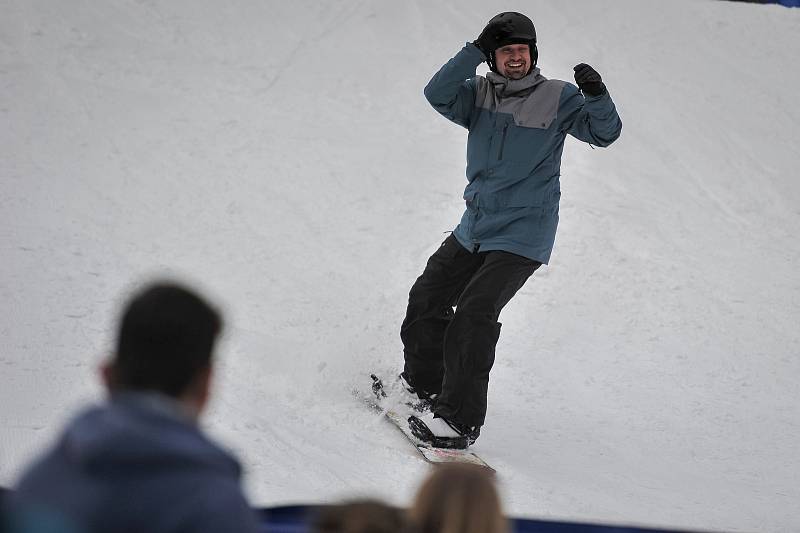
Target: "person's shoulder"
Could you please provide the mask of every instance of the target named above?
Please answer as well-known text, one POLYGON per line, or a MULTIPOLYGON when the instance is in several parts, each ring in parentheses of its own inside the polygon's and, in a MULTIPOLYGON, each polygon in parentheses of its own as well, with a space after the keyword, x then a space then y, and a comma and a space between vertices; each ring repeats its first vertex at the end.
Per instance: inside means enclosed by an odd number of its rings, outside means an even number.
POLYGON ((580 105, 583 99, 579 89, 576 85, 568 81, 556 79, 550 79, 545 82, 553 93, 559 94, 559 106, 563 112, 565 107, 580 105))
POLYGON ((565 81, 557 79, 549 79, 539 75, 536 83, 533 88, 531 95, 535 95, 536 99, 541 101, 543 98, 547 101, 563 104, 564 101, 569 100, 574 93, 573 89, 578 90, 569 83, 565 81))
POLYGON ((542 85, 547 86, 552 89, 560 89, 563 95, 567 96, 571 96, 579 92, 579 88, 572 83, 564 80, 556 79, 546 79, 542 83, 542 85))
POLYGON ((558 79, 552 79, 545 76, 538 66, 533 71, 534 80, 532 84, 534 89, 534 93, 540 95, 544 94, 553 95, 563 95, 565 92, 571 95, 573 87, 576 91, 578 89, 568 82, 558 79))
POLYGON ((195 511, 183 530, 190 531, 235 531, 245 533, 258 531, 258 516, 246 499, 238 483, 229 480, 225 483, 220 483, 211 490, 200 490, 196 492, 195 511))

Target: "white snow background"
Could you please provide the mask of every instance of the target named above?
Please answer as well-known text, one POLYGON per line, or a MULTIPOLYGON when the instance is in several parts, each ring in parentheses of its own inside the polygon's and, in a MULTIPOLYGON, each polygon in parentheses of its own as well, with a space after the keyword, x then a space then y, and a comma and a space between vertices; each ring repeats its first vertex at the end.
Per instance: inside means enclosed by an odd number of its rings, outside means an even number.
POLYGON ((771 532, 800 530, 800 275, 799 105, 800 9, 704 0, 438 1, 74 0, 0 0, 0 338, 0 484, 12 485, 26 462, 45 448, 79 407, 103 397, 94 368, 112 349, 118 311, 130 292, 152 278, 170 276, 197 286, 224 309, 227 325, 207 429, 242 458, 250 500, 260 506, 374 495, 405 506, 429 467, 390 425, 352 399, 352 388, 367 385, 369 371, 396 373, 402 364, 399 330, 410 285, 463 210, 465 131, 434 112, 421 93, 428 79, 500 10, 526 11, 537 25, 543 75, 572 81, 572 66, 585 61, 602 73, 624 122, 622 137, 611 148, 594 150, 570 137, 563 156, 561 224, 551 265, 539 270, 501 315, 503 330, 490 386, 488 421, 474 449, 496 468, 510 515, 674 527, 771 532))

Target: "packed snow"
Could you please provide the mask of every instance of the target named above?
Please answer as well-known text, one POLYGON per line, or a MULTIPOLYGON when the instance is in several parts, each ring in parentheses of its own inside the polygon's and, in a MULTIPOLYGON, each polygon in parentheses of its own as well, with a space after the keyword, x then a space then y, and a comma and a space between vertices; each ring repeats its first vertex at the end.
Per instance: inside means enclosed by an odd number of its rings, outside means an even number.
POLYGON ((490 386, 488 419, 474 450, 498 470, 506 510, 517 516, 734 531, 797 531, 800 527, 800 386, 800 239, 800 200, 797 90, 800 85, 800 9, 706 0, 404 1, 109 0, 102 2, 0 0, 0 295, 0 485, 12 485, 27 461, 43 450, 81 407, 103 397, 94 368, 111 352, 120 305, 143 282, 164 276, 190 282, 223 308, 228 326, 219 353, 215 398, 204 422, 208 430, 237 454, 246 470, 246 489, 254 506, 331 501, 368 494, 405 506, 429 467, 398 431, 353 399, 352 389, 368 386, 370 371, 395 374, 403 361, 399 333, 409 287, 462 212, 466 131, 433 112, 421 93, 429 78, 500 10, 528 13, 538 28, 541 70, 546 77, 572 80, 572 66, 585 61, 601 72, 624 123, 622 138, 606 150, 569 139, 563 156, 561 223, 551 264, 539 270, 501 315, 503 330, 490 386))

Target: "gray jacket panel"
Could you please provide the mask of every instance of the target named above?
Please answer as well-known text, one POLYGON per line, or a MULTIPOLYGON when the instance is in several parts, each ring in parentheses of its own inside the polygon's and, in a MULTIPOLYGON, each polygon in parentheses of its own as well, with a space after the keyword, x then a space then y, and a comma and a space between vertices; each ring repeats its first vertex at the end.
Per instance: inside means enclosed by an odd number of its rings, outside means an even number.
POLYGON ((566 83, 560 80, 549 80, 540 74, 538 66, 531 74, 520 80, 509 80, 493 72, 488 73, 486 78, 476 77, 476 107, 499 113, 512 114, 515 125, 522 127, 547 129, 555 119, 557 115, 563 89, 566 83))

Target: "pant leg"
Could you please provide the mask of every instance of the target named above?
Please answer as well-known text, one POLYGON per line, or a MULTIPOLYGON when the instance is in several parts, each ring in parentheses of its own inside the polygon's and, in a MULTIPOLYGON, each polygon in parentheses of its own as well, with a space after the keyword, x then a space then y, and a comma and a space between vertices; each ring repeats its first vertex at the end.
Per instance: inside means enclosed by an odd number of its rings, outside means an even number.
POLYGON ((463 247, 454 236, 450 235, 429 259, 423 272, 411 288, 406 315, 401 327, 401 338, 404 346, 405 372, 410 383, 415 387, 431 393, 440 393, 444 374, 443 345, 445 332, 453 316, 453 308, 464 288, 485 258, 482 254, 473 253, 463 247))
POLYGON ((434 409, 437 414, 456 422, 471 426, 481 426, 485 422, 489 375, 495 359, 495 349, 499 336, 501 326, 498 320, 501 310, 524 284, 541 263, 510 253, 499 251, 485 252, 486 257, 459 297, 455 313, 446 331, 444 342, 444 361, 445 371, 442 390, 434 409))

